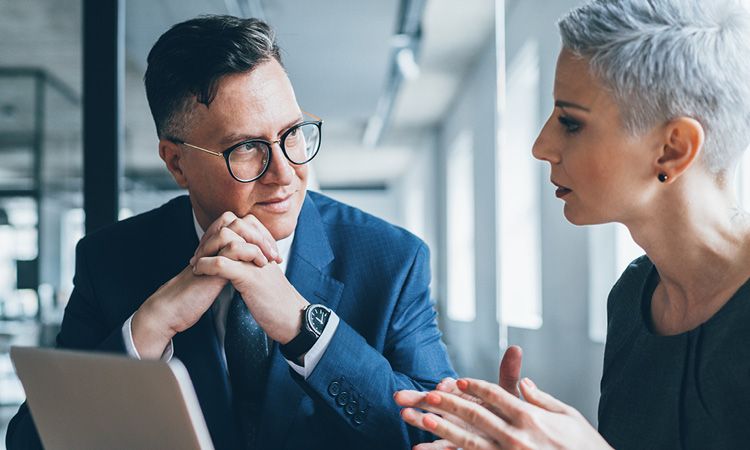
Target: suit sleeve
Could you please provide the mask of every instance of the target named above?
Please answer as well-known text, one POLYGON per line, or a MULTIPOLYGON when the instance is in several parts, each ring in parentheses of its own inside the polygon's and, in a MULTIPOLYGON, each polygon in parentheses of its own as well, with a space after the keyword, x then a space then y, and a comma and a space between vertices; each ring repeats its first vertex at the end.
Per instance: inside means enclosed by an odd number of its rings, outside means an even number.
POLYGON ((382 354, 370 345, 361 335, 342 319, 327 349, 314 370, 306 380, 292 371, 292 376, 313 399, 326 405, 345 423, 355 439, 369 441, 383 448, 409 448, 418 443, 434 440, 434 436, 405 424, 400 417, 400 409, 391 396, 401 389, 426 390, 433 389, 442 378, 456 375, 450 363, 437 326, 436 314, 430 299, 429 253, 425 244, 420 244, 416 251, 387 327, 385 346, 382 354))
MULTIPOLYGON (((61 348, 87 350, 93 350, 112 353, 126 353, 121 330, 122 324, 111 329, 106 326, 109 322, 100 307, 93 288, 87 264, 85 239, 78 243, 76 250, 76 269, 74 279, 74 289, 65 310, 60 332, 57 337, 56 347, 61 348)), ((7 450, 24 449, 43 449, 26 401, 24 402, 17 413, 9 423, 6 439, 7 450)))

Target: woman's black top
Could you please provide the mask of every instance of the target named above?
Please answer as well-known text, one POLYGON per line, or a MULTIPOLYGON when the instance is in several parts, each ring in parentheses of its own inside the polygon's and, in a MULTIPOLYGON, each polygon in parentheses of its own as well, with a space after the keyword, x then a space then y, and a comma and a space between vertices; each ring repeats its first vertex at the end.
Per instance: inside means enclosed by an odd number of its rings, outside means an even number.
POLYGON ((651 299, 659 278, 654 264, 644 256, 631 263, 612 290, 608 299, 608 328, 599 409, 599 430, 614 449, 700 449, 750 449, 750 281, 746 282, 713 317, 693 330, 675 336, 660 336, 653 332, 651 317, 651 299))

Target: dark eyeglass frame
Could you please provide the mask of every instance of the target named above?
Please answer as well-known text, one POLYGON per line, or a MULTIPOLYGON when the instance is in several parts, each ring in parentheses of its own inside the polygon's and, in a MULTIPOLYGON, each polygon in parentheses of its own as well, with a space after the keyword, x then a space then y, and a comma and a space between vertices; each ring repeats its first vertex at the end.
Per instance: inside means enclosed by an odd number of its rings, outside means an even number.
POLYGON ((220 152, 216 152, 211 150, 188 143, 180 139, 172 137, 167 137, 167 139, 179 145, 183 145, 206 153, 215 156, 222 156, 225 160, 227 168, 231 176, 237 181, 243 183, 247 183, 255 181, 261 178, 267 171, 271 164, 273 155, 273 144, 278 144, 287 160, 293 164, 298 165, 303 165, 309 163, 318 153, 320 149, 322 141, 322 128, 323 120, 318 116, 303 111, 303 113, 315 119, 311 121, 303 121, 294 125, 284 132, 278 140, 272 141, 256 138, 242 141, 220 152), (230 162, 230 156, 232 152, 241 147, 252 143, 260 143, 265 144, 268 148, 268 157, 265 162, 265 164, 259 175, 251 179, 242 179, 236 176, 232 170, 230 162), (318 129, 318 142, 317 147, 311 156, 305 162, 297 162, 291 159, 286 150, 284 143, 287 137, 294 131, 306 125, 315 125, 318 129))

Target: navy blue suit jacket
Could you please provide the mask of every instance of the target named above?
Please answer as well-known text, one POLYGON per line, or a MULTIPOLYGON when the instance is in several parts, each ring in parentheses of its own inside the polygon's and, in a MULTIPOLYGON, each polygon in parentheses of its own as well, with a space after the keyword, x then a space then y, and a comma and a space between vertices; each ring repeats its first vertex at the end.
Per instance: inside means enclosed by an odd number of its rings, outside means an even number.
MULTIPOLYGON (((259 439, 260 449, 399 449, 432 439, 430 435, 403 424, 391 395, 399 389, 432 389, 441 378, 455 375, 441 340, 429 294, 430 273, 428 248, 412 234, 320 194, 307 193, 300 215, 286 273, 291 283, 309 302, 327 304, 342 319, 328 348, 307 381, 293 372, 274 345, 259 439)), ((198 244, 188 196, 177 197, 159 208, 121 222, 84 237, 77 246, 75 284, 56 343, 59 347, 125 353, 121 329, 124 322, 152 293, 186 267, 198 244)), ((174 337, 174 355, 186 365, 192 380, 216 450, 241 448, 236 420, 230 405, 231 391, 210 309, 194 326, 174 337)), ((25 403, 10 423, 6 441, 9 450, 40 448, 38 435, 25 403)))

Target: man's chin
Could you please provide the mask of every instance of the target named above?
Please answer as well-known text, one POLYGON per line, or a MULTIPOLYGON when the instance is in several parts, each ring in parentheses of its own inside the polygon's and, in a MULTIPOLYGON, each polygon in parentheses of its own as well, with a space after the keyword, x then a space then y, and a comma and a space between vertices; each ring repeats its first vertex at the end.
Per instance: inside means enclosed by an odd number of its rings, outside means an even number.
POLYGON ((299 213, 298 211, 289 211, 284 214, 269 214, 262 212, 255 213, 256 218, 263 224, 273 237, 277 241, 281 240, 290 236, 295 230, 299 213))

